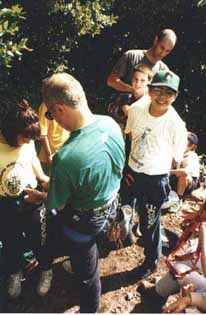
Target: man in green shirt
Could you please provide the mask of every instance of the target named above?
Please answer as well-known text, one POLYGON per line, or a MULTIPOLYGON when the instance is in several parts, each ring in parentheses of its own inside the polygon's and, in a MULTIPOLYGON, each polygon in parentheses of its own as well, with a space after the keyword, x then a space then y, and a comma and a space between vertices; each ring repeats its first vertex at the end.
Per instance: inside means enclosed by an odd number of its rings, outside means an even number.
MULTIPOLYGON (((46 114, 47 118, 55 119, 60 126, 72 133, 67 141, 54 157, 51 172, 51 177, 46 204, 47 209, 56 215, 59 219, 57 224, 62 224, 63 231, 68 240, 68 254, 71 259, 72 268, 75 273, 80 284, 80 312, 87 313, 95 313, 98 309, 101 290, 100 280, 98 266, 98 251, 96 243, 96 235, 107 227, 110 219, 115 216, 117 204, 117 193, 119 189, 123 170, 125 157, 124 152, 124 143, 120 129, 117 123, 111 118, 106 116, 94 115, 89 109, 84 91, 80 84, 75 78, 68 74, 64 73, 59 73, 53 75, 44 81, 43 86, 43 98, 48 110, 46 114)), ((46 289, 43 282, 43 291, 39 293, 43 295, 48 292, 49 286, 46 289)))

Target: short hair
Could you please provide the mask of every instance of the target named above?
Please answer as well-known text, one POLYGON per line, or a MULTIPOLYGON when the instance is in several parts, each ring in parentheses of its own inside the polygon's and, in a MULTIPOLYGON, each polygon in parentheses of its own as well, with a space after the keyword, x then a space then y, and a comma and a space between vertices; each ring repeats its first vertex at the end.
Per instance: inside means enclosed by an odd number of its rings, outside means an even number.
POLYGON ((65 73, 57 73, 44 80, 43 81, 42 88, 42 92, 43 100, 45 103, 49 105, 53 105, 57 103, 73 107, 74 108, 78 108, 86 104, 87 106, 87 101, 84 90, 79 81, 69 74, 65 73))
POLYGON ((134 73, 137 72, 143 73, 147 75, 148 77, 149 82, 151 81, 154 75, 153 71, 151 69, 148 65, 144 64, 139 64, 134 67, 132 76, 133 78, 134 73))
POLYGON ((37 113, 30 106, 27 101, 24 100, 20 103, 15 105, 7 114, 3 122, 2 123, 2 134, 6 140, 9 145, 12 146, 16 147, 17 145, 17 137, 20 135, 27 137, 31 139, 36 140, 40 137, 40 131, 39 118, 37 113))
POLYGON ((175 32, 171 29, 165 29, 161 31, 157 34, 157 37, 159 41, 160 41, 164 39, 165 37, 174 41, 174 44, 176 44, 177 38, 177 36, 175 32))

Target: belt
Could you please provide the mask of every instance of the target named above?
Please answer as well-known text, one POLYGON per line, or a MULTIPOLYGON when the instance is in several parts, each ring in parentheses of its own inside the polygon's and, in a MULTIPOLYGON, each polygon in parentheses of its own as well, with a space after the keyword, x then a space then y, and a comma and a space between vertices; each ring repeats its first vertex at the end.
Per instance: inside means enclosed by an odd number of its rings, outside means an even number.
POLYGON ((100 211, 100 212, 106 210, 112 203, 117 198, 117 194, 116 194, 111 197, 109 201, 101 206, 94 208, 89 209, 79 208, 76 209, 75 207, 74 211, 81 212, 94 212, 96 213, 100 211))

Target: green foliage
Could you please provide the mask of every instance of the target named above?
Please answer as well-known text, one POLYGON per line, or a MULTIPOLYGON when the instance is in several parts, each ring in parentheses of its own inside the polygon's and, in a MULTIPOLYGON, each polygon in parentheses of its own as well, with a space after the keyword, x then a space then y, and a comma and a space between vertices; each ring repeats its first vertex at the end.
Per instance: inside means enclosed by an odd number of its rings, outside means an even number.
POLYGON ((3 65, 7 67, 11 67, 12 60, 15 58, 19 60, 21 59, 23 50, 29 50, 26 44, 28 39, 19 37, 19 24, 20 20, 24 19, 24 13, 22 8, 18 5, 14 5, 9 8, 4 8, 0 9, 0 58, 3 65))
POLYGON ((112 14, 108 15, 107 12, 114 0, 106 1, 102 3, 98 0, 85 1, 84 5, 81 0, 73 0, 68 3, 65 1, 50 1, 48 5, 50 9, 49 14, 57 14, 59 11, 65 15, 71 15, 73 24, 75 28, 75 32, 78 37, 84 35, 89 35, 94 36, 100 34, 102 30, 105 26, 110 26, 116 22, 116 17, 112 14))

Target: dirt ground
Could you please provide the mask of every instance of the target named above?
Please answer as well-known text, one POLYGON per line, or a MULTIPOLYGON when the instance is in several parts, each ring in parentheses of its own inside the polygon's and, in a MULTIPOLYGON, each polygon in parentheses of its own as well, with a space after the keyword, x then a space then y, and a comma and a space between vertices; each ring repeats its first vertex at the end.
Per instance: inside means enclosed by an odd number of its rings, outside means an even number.
MULTIPOLYGON (((102 293, 99 313, 155 313, 153 303, 153 301, 144 300, 138 290, 139 282, 129 283, 126 276, 128 272, 142 263, 144 259, 143 250, 139 241, 137 238, 137 244, 119 249, 115 248, 114 244, 100 244, 100 264, 102 288, 102 293)), ((69 313, 77 313, 79 309, 78 305, 79 299, 78 288, 76 284, 74 276, 65 272, 60 263, 54 264, 54 279, 51 291, 45 298, 39 298, 35 292, 37 279, 37 271, 33 272, 30 277, 23 282, 23 287, 21 297, 14 302, 9 302, 10 312, 33 313, 60 313, 64 312, 69 313)), ((181 234, 180 224, 182 219, 175 214, 165 211, 162 216, 162 225, 168 230, 181 234)), ((165 274, 167 270, 165 263, 165 256, 163 255, 159 264, 157 271, 150 276, 148 280, 153 283, 165 274)), ((198 203, 193 200, 186 200, 185 203, 189 209, 198 209, 198 203)), ((168 249, 164 248, 163 254, 168 254, 168 249)))

